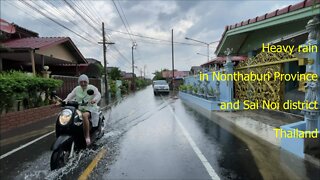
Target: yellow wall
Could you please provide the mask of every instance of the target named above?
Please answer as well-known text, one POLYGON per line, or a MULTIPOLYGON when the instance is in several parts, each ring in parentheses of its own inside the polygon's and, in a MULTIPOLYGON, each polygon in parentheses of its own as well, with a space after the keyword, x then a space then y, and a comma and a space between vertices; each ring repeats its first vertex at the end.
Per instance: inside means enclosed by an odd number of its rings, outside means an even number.
POLYGON ((51 57, 64 60, 69 62, 76 63, 77 61, 77 59, 71 53, 69 49, 67 48, 62 44, 58 44, 58 45, 51 47, 47 49, 36 51, 37 54, 40 54, 51 57))

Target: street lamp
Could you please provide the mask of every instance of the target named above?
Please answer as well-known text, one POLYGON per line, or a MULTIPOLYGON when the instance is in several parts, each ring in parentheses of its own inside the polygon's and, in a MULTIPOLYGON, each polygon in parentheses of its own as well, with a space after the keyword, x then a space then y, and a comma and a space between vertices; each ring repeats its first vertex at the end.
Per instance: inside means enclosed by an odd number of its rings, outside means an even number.
POLYGON ((189 40, 204 44, 207 46, 207 59, 209 63, 210 56, 209 52, 209 48, 210 44, 212 44, 220 41, 215 41, 208 43, 197 40, 191 38, 185 37, 186 40, 189 40))
POLYGON ((197 53, 195 54, 203 56, 207 57, 209 56, 201 53, 197 53))

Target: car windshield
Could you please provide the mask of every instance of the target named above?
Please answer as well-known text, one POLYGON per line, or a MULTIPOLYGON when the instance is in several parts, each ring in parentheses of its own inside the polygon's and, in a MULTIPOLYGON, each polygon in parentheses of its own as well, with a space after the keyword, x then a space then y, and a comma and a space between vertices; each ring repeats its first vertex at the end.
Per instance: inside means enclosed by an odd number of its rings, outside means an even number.
POLYGON ((167 82, 165 81, 155 81, 154 84, 157 85, 167 85, 167 82))

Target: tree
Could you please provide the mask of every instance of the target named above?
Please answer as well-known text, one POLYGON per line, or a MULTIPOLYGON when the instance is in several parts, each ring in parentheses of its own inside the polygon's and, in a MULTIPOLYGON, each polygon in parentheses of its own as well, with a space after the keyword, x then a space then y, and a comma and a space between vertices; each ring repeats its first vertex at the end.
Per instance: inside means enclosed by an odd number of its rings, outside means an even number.
POLYGON ((156 75, 153 77, 153 80, 165 80, 164 76, 163 78, 162 76, 162 72, 160 71, 156 71, 152 74, 156 75))
POLYGON ((101 64, 97 63, 91 63, 93 64, 89 64, 86 70, 85 74, 90 78, 100 78, 103 73, 103 68, 101 64))
POLYGON ((115 80, 119 80, 121 77, 121 71, 117 68, 112 68, 109 74, 110 79, 115 80))

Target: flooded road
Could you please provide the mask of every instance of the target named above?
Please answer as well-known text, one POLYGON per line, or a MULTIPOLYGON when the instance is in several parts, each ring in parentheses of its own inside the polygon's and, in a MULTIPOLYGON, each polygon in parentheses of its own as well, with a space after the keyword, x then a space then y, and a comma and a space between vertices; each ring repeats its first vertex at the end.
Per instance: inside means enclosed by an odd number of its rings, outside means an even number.
POLYGON ((70 160, 66 167, 55 171, 50 171, 50 147, 55 138, 53 133, 27 147, 16 152, 11 155, 1 159, 0 179, 76 179, 80 176, 88 175, 90 179, 318 179, 320 176, 318 168, 295 157, 283 151, 272 145, 250 136, 227 122, 222 118, 209 113, 207 114, 199 113, 179 99, 173 99, 168 96, 154 96, 150 86, 122 99, 113 105, 111 109, 105 112, 106 124, 105 134, 96 144, 93 148, 84 150, 80 152, 70 160), (106 153, 97 161, 96 156, 105 149, 106 153), (88 171, 88 167, 95 161, 96 167, 88 171))

